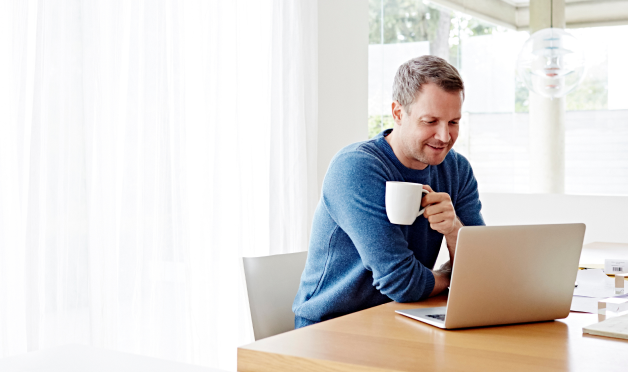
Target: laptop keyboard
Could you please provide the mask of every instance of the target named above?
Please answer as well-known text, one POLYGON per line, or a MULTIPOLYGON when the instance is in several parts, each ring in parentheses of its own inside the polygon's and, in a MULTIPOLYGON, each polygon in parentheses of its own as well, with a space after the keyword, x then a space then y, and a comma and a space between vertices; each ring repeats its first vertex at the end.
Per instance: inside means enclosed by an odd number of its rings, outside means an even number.
POLYGON ((426 316, 433 318, 443 321, 445 321, 445 314, 429 314, 426 316))

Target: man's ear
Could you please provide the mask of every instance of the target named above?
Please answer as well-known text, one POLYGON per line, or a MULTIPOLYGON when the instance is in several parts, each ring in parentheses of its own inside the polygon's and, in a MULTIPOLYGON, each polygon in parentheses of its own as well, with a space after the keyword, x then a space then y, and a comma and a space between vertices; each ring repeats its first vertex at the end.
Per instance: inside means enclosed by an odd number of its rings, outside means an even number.
POLYGON ((401 121, 402 117, 405 113, 401 104, 397 101, 393 101, 392 104, 392 115, 394 120, 397 125, 401 125, 401 121))

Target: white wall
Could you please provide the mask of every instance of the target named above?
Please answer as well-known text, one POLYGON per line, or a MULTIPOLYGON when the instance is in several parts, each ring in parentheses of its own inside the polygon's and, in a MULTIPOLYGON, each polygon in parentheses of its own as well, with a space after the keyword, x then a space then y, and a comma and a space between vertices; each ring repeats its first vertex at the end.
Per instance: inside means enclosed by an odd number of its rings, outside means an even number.
POLYGON ((584 244, 592 242, 605 242, 628 243, 628 196, 601 196, 579 195, 543 194, 521 194, 481 193, 480 198, 483 205, 482 212, 487 225, 547 224, 562 223, 584 223, 587 225, 584 244))
MULTIPOLYGON (((600 110, 598 111, 570 111, 566 112, 565 155, 565 190, 567 194, 587 195, 628 195, 628 110, 600 110)), ((529 174, 531 166, 529 152, 529 117, 527 113, 492 113, 488 114, 470 113, 467 125, 470 131, 468 148, 464 154, 470 160, 481 191, 488 192, 506 192, 525 193, 530 191, 529 174)))
POLYGON ((623 44, 628 36, 628 26, 623 26, 619 27, 615 27, 610 39, 606 41, 611 46, 607 48, 608 54, 608 110, 623 109, 628 109, 628 89, 625 88, 628 86, 628 75, 626 72, 626 62, 628 59, 628 48, 618 46, 623 44))
POLYGON ((351 143, 367 139, 368 133, 367 123, 368 85, 368 1, 362 0, 318 0, 318 120, 317 171, 319 190, 330 161, 339 150, 351 143))
MULTIPOLYGON (((625 213, 628 209, 628 196, 597 196, 550 194, 481 193, 479 193, 482 204, 482 213, 487 226, 574 223, 584 223, 586 227, 584 244, 596 242, 628 243, 628 218, 625 213)), ((436 269, 446 262, 449 258, 444 239, 435 265, 436 269)))

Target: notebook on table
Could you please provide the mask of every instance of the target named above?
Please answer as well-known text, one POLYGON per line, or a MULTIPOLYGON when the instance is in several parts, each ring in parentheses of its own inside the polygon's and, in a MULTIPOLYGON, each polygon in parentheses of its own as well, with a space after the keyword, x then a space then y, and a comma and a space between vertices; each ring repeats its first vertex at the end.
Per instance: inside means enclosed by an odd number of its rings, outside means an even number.
POLYGON ((607 319, 601 322, 593 324, 589 326, 583 328, 583 333, 591 334, 592 335, 608 337, 624 339, 628 339, 628 314, 616 317, 607 319))

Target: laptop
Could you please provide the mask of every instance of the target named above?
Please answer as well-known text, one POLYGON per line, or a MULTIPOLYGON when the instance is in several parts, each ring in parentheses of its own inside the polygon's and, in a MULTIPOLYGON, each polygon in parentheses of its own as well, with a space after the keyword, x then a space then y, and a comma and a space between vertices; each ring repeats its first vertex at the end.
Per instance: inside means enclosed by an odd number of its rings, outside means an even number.
POLYGON ((556 224, 550 225, 500 226, 483 226, 463 227, 459 231, 447 307, 406 309, 395 311, 400 314, 445 329, 451 329, 546 321, 568 317, 570 310, 585 230, 585 224, 556 224))

